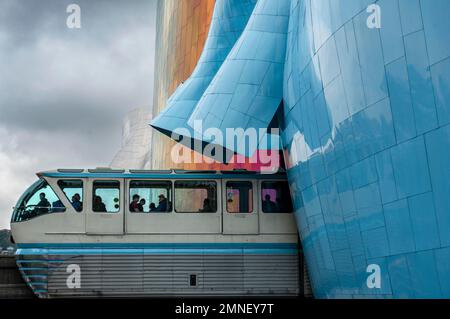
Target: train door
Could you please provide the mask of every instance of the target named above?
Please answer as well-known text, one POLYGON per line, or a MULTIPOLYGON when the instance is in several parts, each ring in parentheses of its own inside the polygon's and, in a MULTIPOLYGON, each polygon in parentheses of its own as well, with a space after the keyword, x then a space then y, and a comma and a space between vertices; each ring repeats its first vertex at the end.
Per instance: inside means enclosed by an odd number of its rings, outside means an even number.
POLYGON ((258 193, 257 189, 257 184, 255 181, 243 180, 223 180, 222 183, 223 195, 224 193, 222 204, 222 216, 223 234, 240 234, 242 235, 259 234, 259 216, 257 202, 256 198, 258 193))
POLYGON ((89 179, 87 191, 89 201, 87 202, 86 227, 86 234, 124 234, 124 219, 125 205, 126 203, 124 193, 124 179, 106 178, 98 179, 93 178, 89 179))
POLYGON ((297 226, 293 212, 293 208, 289 185, 286 180, 275 180, 263 180, 258 182, 259 193, 260 217, 260 234, 297 234, 297 226))

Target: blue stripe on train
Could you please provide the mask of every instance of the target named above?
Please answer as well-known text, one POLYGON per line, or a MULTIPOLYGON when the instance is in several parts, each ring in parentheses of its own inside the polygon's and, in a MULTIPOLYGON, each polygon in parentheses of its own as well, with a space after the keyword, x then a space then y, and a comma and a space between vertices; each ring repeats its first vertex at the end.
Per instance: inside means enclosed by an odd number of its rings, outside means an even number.
POLYGON ((169 254, 184 255, 188 255, 192 254, 197 255, 214 254, 218 255, 225 254, 250 254, 289 255, 298 254, 298 245, 287 243, 153 243, 149 244, 139 243, 63 243, 52 243, 50 244, 41 243, 37 244, 18 244, 18 249, 15 255, 92 255, 105 254, 112 255, 116 254, 120 255, 124 254, 165 255, 169 254))

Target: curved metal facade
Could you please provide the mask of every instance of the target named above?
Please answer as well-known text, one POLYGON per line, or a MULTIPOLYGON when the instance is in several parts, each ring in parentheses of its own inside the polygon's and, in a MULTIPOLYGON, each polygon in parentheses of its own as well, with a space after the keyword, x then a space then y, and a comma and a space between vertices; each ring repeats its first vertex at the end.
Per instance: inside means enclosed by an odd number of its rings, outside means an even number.
MULTIPOLYGON (((367 9, 374 1, 362 0, 259 0, 245 29, 261 32, 287 34, 286 41, 261 41, 259 36, 245 36, 246 32, 238 39, 223 64, 235 72, 220 69, 198 103, 193 104, 185 117, 200 118, 207 122, 214 115, 219 114, 220 123, 212 123, 218 127, 247 127, 250 122, 242 123, 246 115, 267 125, 261 118, 275 113, 273 99, 258 99, 263 94, 283 101, 279 114, 285 159, 296 211, 296 217, 315 296, 319 298, 360 297, 409 298, 450 298, 450 157, 450 2, 446 0, 385 0, 375 1, 381 13, 381 28, 370 28, 368 22, 372 14, 367 9), (367 267, 374 264, 380 266, 381 288, 369 288, 367 267), (207 93, 230 94, 230 98, 211 99, 207 93), (285 60, 275 62, 271 57, 285 51, 285 60), (268 63, 284 63, 284 70, 270 67, 268 63), (257 83, 249 82, 257 78, 264 66, 267 70, 257 83), (285 3, 289 10, 287 23, 283 25, 285 3), (246 65, 241 65, 236 55, 245 54, 246 65), (245 72, 245 66, 258 63, 253 72, 245 72), (263 92, 256 90, 259 82, 266 86, 263 92), (243 99, 234 105, 232 100, 239 95, 243 99), (257 105, 259 111, 251 112, 253 105, 257 105)), ((222 5, 233 1, 217 0, 216 9, 222 5)))
POLYGON ((184 128, 190 129, 187 122, 205 91, 208 87, 227 57, 234 45, 241 35, 244 28, 247 25, 248 19, 253 10, 256 0, 231 0, 223 2, 219 0, 216 4, 207 40, 202 54, 199 59, 198 63, 192 74, 186 81, 181 83, 177 89, 169 99, 166 107, 152 122, 152 126, 165 134, 170 136, 175 129, 184 128))
MULTIPOLYGON (((251 161, 240 160, 240 156, 233 156, 234 164, 212 163, 199 159, 191 163, 173 163, 171 153, 176 141, 167 140, 166 135, 170 136, 175 128, 184 128, 193 131, 187 122, 194 108, 213 79, 244 30, 258 0, 229 0, 225 1, 205 0, 159 0, 158 5, 157 39, 155 80, 153 114, 155 115, 151 125, 157 130, 152 138, 152 167, 156 169, 166 169, 175 168, 193 170, 212 169, 222 170, 236 168, 244 168, 250 170, 258 170, 261 165, 257 159, 258 154, 254 155, 251 161)), ((195 152, 184 147, 183 151, 192 157, 196 156, 195 152)))
POLYGON ((371 1, 344 1, 312 0, 306 1, 292 1, 284 85, 285 116, 284 141, 289 159, 289 178, 294 194, 298 225, 316 297, 358 297, 431 298, 450 297, 450 167, 450 112, 450 2, 445 0, 429 1, 382 0, 377 2, 381 10, 381 29, 367 28, 367 8, 371 1), (379 264, 381 272, 381 289, 369 289, 366 283, 367 276, 366 267, 371 264, 379 264))

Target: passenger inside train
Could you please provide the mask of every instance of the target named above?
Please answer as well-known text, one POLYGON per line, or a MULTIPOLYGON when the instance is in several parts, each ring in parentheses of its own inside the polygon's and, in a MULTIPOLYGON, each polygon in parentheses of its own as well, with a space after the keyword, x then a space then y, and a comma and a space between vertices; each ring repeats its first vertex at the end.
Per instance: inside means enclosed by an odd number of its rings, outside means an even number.
POLYGON ((81 201, 81 197, 80 194, 77 193, 72 196, 72 205, 77 212, 81 212, 83 208, 83 205, 81 201))
MULTIPOLYGON (((129 181, 129 202, 127 206, 130 213, 216 213, 218 209, 217 193, 218 195, 217 181, 193 180, 158 181, 144 180, 129 181)), ((62 213, 67 211, 66 207, 50 185, 44 180, 40 180, 32 185, 19 202, 13 221, 27 220, 47 213, 62 213)), ((265 213, 284 213, 293 211, 287 181, 262 181, 259 196, 261 211, 265 213)), ((92 182, 92 200, 90 209, 95 213, 120 213, 120 195, 122 187, 119 181, 96 180, 92 182)), ((250 213, 254 211, 253 197, 257 196, 254 192, 254 185, 248 181, 227 181, 224 186, 226 209, 227 213, 250 213)), ((85 191, 82 179, 75 180, 65 179, 57 181, 57 185, 73 207, 75 212, 84 212, 83 198, 85 191)))

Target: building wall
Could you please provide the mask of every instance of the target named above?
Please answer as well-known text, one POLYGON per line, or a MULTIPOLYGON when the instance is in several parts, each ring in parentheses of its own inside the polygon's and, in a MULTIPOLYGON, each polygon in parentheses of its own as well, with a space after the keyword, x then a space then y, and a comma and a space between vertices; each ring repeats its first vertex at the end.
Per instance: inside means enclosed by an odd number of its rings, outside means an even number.
POLYGON ((18 268, 17 270, 16 260, 14 256, 4 256, 0 255, 0 299, 26 299, 33 298, 34 296, 31 289, 29 288, 20 275, 18 268))
MULTIPOLYGON (((153 111, 154 117, 160 113, 166 106, 167 101, 178 86, 188 78, 194 69, 202 52, 208 32, 215 2, 214 0, 158 0, 157 31, 154 98, 153 111)), ((170 152, 175 143, 166 136, 154 130, 152 146, 152 168, 156 169, 175 168, 184 168, 172 162, 170 152)))
POLYGON ((450 2, 446 0, 421 1, 417 0, 382 0, 375 2, 381 7, 381 29, 368 29, 366 7, 374 1, 292 0, 284 84, 285 144, 291 188, 294 194, 298 224, 315 296, 320 298, 341 297, 450 298, 450 148, 450 2), (368 289, 366 282, 368 275, 366 268, 373 263, 381 267, 381 289, 368 289))
MULTIPOLYGON (((321 298, 361 297, 380 298, 450 298, 450 156, 450 13, 450 2, 446 0, 375 0, 381 11, 381 28, 369 28, 367 10, 374 0, 259 0, 245 29, 202 97, 213 89, 220 93, 252 79, 251 75, 260 75, 262 69, 255 67, 253 74, 238 61, 235 75, 230 61, 244 54, 249 64, 261 58, 278 65, 265 74, 258 95, 273 94, 282 90, 282 109, 278 111, 290 186, 294 201, 296 218, 315 297, 321 298), (378 267, 382 286, 370 288, 366 283, 372 266, 378 267), (283 61, 277 59, 285 47, 286 55, 283 61), (284 23, 286 6, 289 23, 284 23)), ((214 104, 214 112, 221 112, 230 127, 240 124, 243 115, 250 115, 256 119, 268 117, 278 110, 248 91, 248 87, 242 91, 248 105, 257 104, 258 110, 237 110, 228 103, 214 104)), ((193 111, 206 102, 200 99, 193 111)), ((232 0, 217 0, 223 5, 232 0)))
MULTIPOLYGON (((158 8, 156 70, 155 93, 153 117, 157 118, 168 106, 172 101, 172 107, 178 107, 177 102, 181 104, 193 104, 193 95, 201 97, 205 84, 208 85, 239 37, 254 7, 257 0, 241 0, 217 1, 217 8, 215 1, 204 0, 200 1, 186 0, 182 1, 159 1, 158 8), (175 91, 181 84, 185 84, 177 92, 180 101, 168 100, 173 96, 175 91), (213 8, 216 14, 213 18, 213 8), (205 42, 208 35, 209 42, 205 42), (189 79, 190 82, 183 83, 189 79)), ((213 163, 200 157, 198 153, 194 152, 189 148, 183 147, 182 153, 191 158, 191 162, 175 163, 171 155, 172 150, 176 143, 168 137, 155 130, 152 146, 152 168, 157 169, 177 168, 182 169, 202 169, 229 170, 237 168, 252 170, 259 170, 268 165, 260 163, 262 156, 256 154, 250 158, 243 155, 233 155, 226 165, 217 161, 213 163)), ((158 120, 170 127, 175 126, 181 128, 176 115, 158 120)), ((272 154, 269 150, 268 155, 275 157, 274 165, 269 165, 269 169, 279 164, 280 160, 278 149, 272 154)), ((153 120, 152 125, 157 126, 153 120)))
POLYGON ((115 156, 110 165, 110 167, 117 168, 122 168, 143 169, 151 167, 151 149, 150 147, 152 139, 152 130, 148 123, 151 119, 149 107, 141 107, 133 110, 129 112, 123 122, 122 135, 122 146, 115 156))

